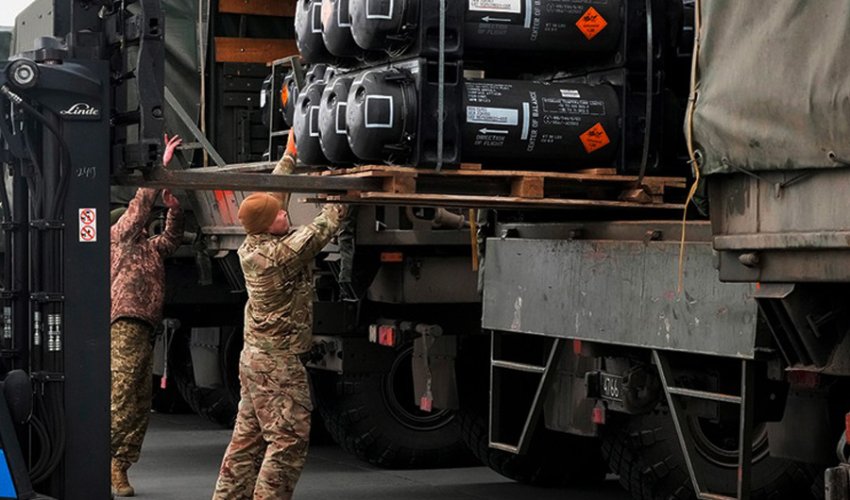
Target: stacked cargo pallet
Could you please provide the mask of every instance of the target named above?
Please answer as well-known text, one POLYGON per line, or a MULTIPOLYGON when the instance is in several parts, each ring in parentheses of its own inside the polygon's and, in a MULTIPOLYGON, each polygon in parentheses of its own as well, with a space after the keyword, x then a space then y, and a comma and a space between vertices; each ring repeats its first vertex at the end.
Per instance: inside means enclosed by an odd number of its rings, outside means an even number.
POLYGON ((617 0, 592 5, 584 0, 470 0, 464 3, 435 0, 306 0, 297 4, 295 22, 298 47, 310 70, 304 76, 292 75, 283 83, 279 109, 294 130, 302 164, 333 169, 320 175, 340 177, 378 177, 384 179, 381 190, 322 195, 315 199, 360 203, 522 208, 625 208, 682 209, 689 170, 683 155, 681 125, 686 95, 688 47, 678 41, 687 38, 685 2, 660 2, 655 11, 666 15, 647 16, 645 1, 617 0))

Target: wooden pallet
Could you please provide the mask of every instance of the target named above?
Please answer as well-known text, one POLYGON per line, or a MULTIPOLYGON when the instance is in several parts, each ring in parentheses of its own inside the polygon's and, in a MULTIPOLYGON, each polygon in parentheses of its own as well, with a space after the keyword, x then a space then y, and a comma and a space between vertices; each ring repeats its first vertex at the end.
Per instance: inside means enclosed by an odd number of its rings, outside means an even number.
POLYGON ((456 170, 417 169, 395 166, 370 165, 347 169, 321 172, 312 175, 357 178, 382 178, 382 190, 366 192, 353 191, 340 195, 321 195, 309 201, 335 201, 349 203, 442 206, 477 208, 620 208, 683 209, 680 196, 688 184, 685 178, 646 176, 639 184, 637 176, 619 175, 609 168, 578 172, 548 172, 505 170, 484 170, 469 166, 456 170))

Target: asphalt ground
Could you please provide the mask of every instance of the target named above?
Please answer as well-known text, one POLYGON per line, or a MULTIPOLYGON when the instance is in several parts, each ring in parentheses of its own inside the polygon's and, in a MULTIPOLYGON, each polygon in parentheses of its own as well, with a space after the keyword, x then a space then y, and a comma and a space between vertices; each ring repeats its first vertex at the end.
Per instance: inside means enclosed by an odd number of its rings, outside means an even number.
MULTIPOLYGON (((394 471, 378 469, 360 461, 331 444, 311 445, 307 464, 295 494, 295 500, 468 500, 472 499, 573 500, 625 500, 629 498, 614 478, 596 486, 571 489, 542 489, 518 484, 484 467, 394 471)), ((140 461, 130 471, 130 478, 139 498, 165 500, 210 500, 221 459, 231 433, 194 415, 175 415, 153 414, 140 461)))

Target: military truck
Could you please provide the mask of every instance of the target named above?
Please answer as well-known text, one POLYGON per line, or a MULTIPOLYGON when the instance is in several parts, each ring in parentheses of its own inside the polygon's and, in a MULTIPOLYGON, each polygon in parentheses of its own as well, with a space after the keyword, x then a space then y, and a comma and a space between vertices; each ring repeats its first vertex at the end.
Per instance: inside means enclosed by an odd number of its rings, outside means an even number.
POLYGON ((532 417, 542 412, 547 429, 603 438, 603 451, 612 470, 636 499, 677 498, 846 498, 847 466, 831 469, 824 480, 824 467, 847 461, 845 344, 847 340, 845 205, 847 122, 846 60, 840 56, 847 49, 847 5, 777 2, 768 9, 742 2, 700 1, 695 2, 695 44, 688 111, 683 122, 690 162, 699 180, 691 194, 710 215, 711 222, 691 222, 700 215, 691 208, 684 221, 562 220, 544 223, 500 223, 485 247, 483 327, 493 332, 490 446, 523 449, 532 417), (509 421, 501 414, 522 395, 509 381, 524 372, 539 372, 540 397, 528 397, 529 418, 509 421), (527 351, 540 344, 542 356, 529 360, 527 351))
MULTIPOLYGON (((842 434, 845 332, 842 198, 845 130, 843 79, 847 7, 838 3, 779 3, 769 11, 737 2, 539 1, 454 3, 410 0, 350 11, 364 29, 354 42, 370 55, 349 69, 359 82, 347 103, 362 104, 345 130, 360 159, 434 168, 456 167, 469 158, 503 168, 512 161, 529 170, 605 168, 581 175, 631 175, 641 207, 597 187, 578 191, 595 196, 576 201, 574 189, 560 195, 580 211, 527 210, 538 193, 519 182, 517 201, 496 200, 500 210, 463 218, 457 229, 434 229, 437 212, 390 208, 408 197, 383 196, 387 207, 360 210, 354 266, 365 277, 350 289, 338 285, 342 254, 318 261, 318 317, 342 321, 315 327, 319 335, 314 365, 339 372, 327 384, 346 397, 324 404, 339 441, 377 463, 421 465, 395 435, 349 432, 360 422, 379 430, 412 429, 430 446, 433 431, 459 425, 478 457, 507 475, 542 483, 568 484, 601 476, 600 454, 635 498, 809 498, 843 491, 844 468, 832 473, 826 489, 821 474, 842 434), (707 192, 694 188, 685 202, 645 188, 650 178, 664 173, 695 181, 710 173, 707 192), (475 293, 475 275, 468 271, 472 221, 480 224, 481 298, 475 293), (407 402, 418 422, 374 419, 390 412, 393 401, 407 402), (485 66, 508 55, 527 55, 496 70, 485 66), (428 244, 421 245, 419 220, 430 221, 428 244), (695 198, 711 211, 710 223, 689 203, 695 198), (556 134, 574 125, 592 125, 579 135, 556 134), (558 30, 573 30, 566 47, 559 45, 558 30), (824 203, 818 194, 835 192, 837 203, 824 203), (399 127, 389 116, 417 117, 399 127), (531 56, 538 42, 549 57, 531 56), (526 95, 501 101, 517 87, 526 95), (350 419, 336 427, 333 415, 350 419), (601 97, 583 102, 585 91, 601 97)), ((198 397, 232 387, 241 290, 232 251, 240 237, 231 217, 241 193, 225 190, 192 199, 199 224, 188 231, 192 245, 176 260, 169 315, 181 320, 180 334, 163 337, 164 365, 198 397)), ((207 86, 222 103, 252 101, 267 71, 233 66, 201 51, 201 78, 221 70, 207 86), (256 88, 240 97, 228 93, 249 73, 256 88)), ((273 143, 252 104, 214 122, 225 138, 243 134, 234 149, 246 162, 273 143)), ((224 2, 198 17, 246 36, 253 31, 243 7, 224 2)), ((175 126, 174 130, 197 138, 205 149, 189 160, 200 174, 216 149, 202 144, 209 133, 192 134, 175 126)), ((251 46, 245 39, 230 52, 226 41, 215 41, 216 53, 242 58, 251 46)), ((311 0, 303 4, 313 36, 323 7, 311 0)), ((170 123, 198 124, 204 98, 195 109, 170 123)), ((455 207, 483 206, 481 200, 447 194, 455 207)))

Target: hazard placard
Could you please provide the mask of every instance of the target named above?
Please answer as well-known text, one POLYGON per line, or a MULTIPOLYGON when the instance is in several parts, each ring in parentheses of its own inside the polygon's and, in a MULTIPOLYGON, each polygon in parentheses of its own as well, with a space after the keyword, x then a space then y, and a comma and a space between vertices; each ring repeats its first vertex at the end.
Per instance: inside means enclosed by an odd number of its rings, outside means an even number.
POLYGON ((594 7, 587 8, 587 10, 575 24, 588 40, 591 40, 601 32, 608 24, 606 20, 602 16, 594 7))
POLYGON ((97 241, 97 209, 93 208, 80 208, 78 212, 79 232, 79 241, 83 243, 92 243, 97 241))
POLYGON ((595 125, 581 135, 580 138, 584 146, 587 153, 591 153, 611 143, 610 139, 601 123, 596 123, 595 125))

